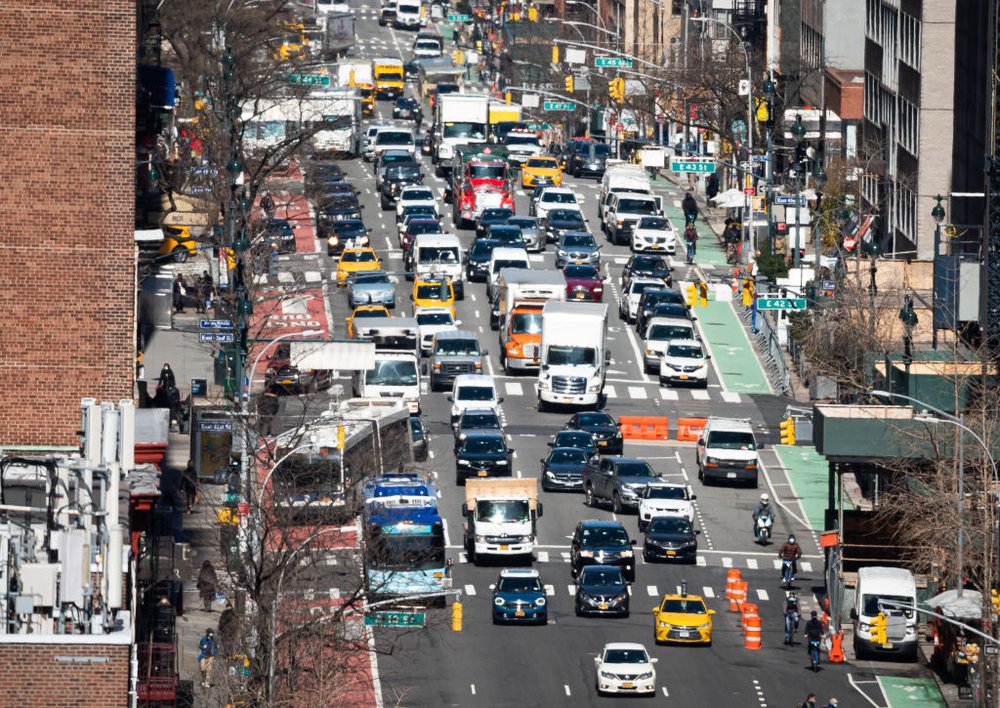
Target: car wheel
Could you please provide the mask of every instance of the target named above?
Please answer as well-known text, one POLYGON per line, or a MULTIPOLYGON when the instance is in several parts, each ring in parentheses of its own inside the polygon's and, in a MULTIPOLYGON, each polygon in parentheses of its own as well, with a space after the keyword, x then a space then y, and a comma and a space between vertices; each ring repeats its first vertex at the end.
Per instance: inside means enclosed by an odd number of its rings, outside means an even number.
POLYGON ((596 507, 596 500, 593 491, 592 486, 588 485, 584 491, 584 502, 586 506, 591 507, 596 507))
POLYGON ((644 550, 643 551, 643 558, 645 562, 650 563, 654 562, 654 558, 648 551, 644 550))
POLYGON ((619 514, 623 512, 623 506, 619 495, 617 492, 613 494, 612 502, 612 506, 614 513, 619 514))
POLYGON ((544 400, 539 397, 537 401, 537 410, 540 412, 546 412, 548 409, 548 405, 544 400))

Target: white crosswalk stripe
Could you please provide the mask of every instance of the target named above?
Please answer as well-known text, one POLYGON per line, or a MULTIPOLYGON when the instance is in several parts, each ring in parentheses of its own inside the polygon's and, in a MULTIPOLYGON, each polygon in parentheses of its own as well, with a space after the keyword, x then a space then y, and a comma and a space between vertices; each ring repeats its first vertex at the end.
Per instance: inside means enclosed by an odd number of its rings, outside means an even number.
POLYGON ((721 391, 721 396, 724 401, 730 403, 738 404, 741 402, 741 398, 740 394, 733 392, 725 391, 721 391))
POLYGON ((509 396, 518 396, 523 395, 523 391, 522 384, 518 382, 506 382, 505 385, 506 394, 509 396))
POLYGON ((628 388, 629 398, 634 400, 637 399, 647 399, 647 394, 645 388, 637 386, 629 386, 628 388))
POLYGON ((703 589, 703 596, 707 598, 714 598, 715 594, 713 588, 706 586, 703 589))
POLYGON ((632 586, 628 584, 627 589, 629 596, 632 596, 633 593, 632 586))
POLYGON ((708 391, 699 389, 692 389, 690 393, 692 397, 696 400, 710 400, 710 395, 708 391))
POLYGON ((758 569, 758 563, 755 558, 748 558, 746 561, 747 567, 750 569, 758 569))
POLYGON ((476 590, 475 586, 470 584, 465 584, 465 591, 466 595, 472 596, 476 596, 476 590))
POLYGON ((573 584, 568 584, 567 587, 568 594, 573 595, 575 595, 576 590, 576 586, 573 584))
POLYGON ((758 588, 756 591, 759 601, 765 602, 769 600, 769 595, 766 589, 758 588))
POLYGON ((705 557, 700 555, 699 555, 697 556, 696 557, 696 565, 702 567, 706 567, 707 565, 707 561, 705 557))
POLYGON ((555 590, 553 585, 547 584, 543 587, 545 588, 546 595, 550 597, 555 595, 555 590))
POLYGON ((546 551, 538 551, 538 563, 549 563, 549 553, 546 551))
POLYGON ((320 282, 322 279, 322 274, 318 271, 304 271, 304 280, 307 282, 320 282))
POLYGON ((658 596, 658 591, 656 585, 647 585, 647 591, 648 595, 652 597, 658 596))
POLYGON ((459 563, 468 563, 468 560, 467 553, 463 551, 459 553, 459 563))
POLYGON ((568 552, 561 552, 561 555, 563 562, 570 562, 570 553, 568 552))
POLYGON ((614 385, 605 385, 603 389, 604 394, 608 399, 617 398, 617 393, 614 385))
POLYGON ((722 559, 722 563, 724 568, 732 568, 733 566, 733 559, 730 557, 723 557, 722 559))
POLYGON ((812 563, 807 561, 800 561, 799 566, 803 572, 811 573, 813 570, 812 563))
POLYGON ((668 388, 664 388, 660 387, 659 391, 661 399, 666 400, 670 400, 675 401, 679 399, 678 392, 674 390, 668 388))

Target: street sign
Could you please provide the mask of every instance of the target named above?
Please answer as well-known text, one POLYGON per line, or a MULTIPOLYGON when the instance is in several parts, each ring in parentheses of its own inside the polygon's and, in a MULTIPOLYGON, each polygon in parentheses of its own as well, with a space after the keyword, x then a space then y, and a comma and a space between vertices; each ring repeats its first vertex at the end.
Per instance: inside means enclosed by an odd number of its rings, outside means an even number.
POLYGON ((422 627, 425 623, 425 613, 417 613, 398 611, 379 611, 375 612, 366 613, 365 618, 365 624, 369 626, 410 627, 422 627))
POLYGON ((595 67, 602 68, 632 68, 633 64, 631 60, 626 59, 619 57, 612 57, 602 56, 594 58, 595 67))
POLYGON ((806 206, 806 201, 804 198, 793 195, 774 195, 773 200, 774 204, 786 206, 797 206, 801 207, 806 206))
POLYGON ((768 161, 768 155, 755 155, 750 155, 750 161, 753 162, 763 163, 768 161))
POLYGON ((545 101, 543 105, 544 110, 553 111, 573 111, 577 105, 571 102, 545 101))
POLYGON ((291 74, 290 74, 288 78, 289 83, 294 85, 313 86, 328 86, 332 83, 329 75, 291 74))
POLYGON ((752 187, 746 187, 748 188, 744 188, 743 193, 748 196, 752 196, 756 195, 756 189, 752 187))
POLYGON ((214 320, 200 319, 200 329, 206 330, 207 329, 232 329, 233 325, 231 320, 213 319, 214 320))
POLYGON ((676 158, 671 161, 671 170, 676 173, 691 173, 708 174, 715 173, 716 169, 716 164, 714 160, 710 158, 676 158))
POLYGON ((807 308, 807 300, 804 298, 769 298, 761 297, 756 300, 758 310, 803 310, 807 308))
POLYGON ((199 332, 198 339, 199 343, 234 343, 234 334, 231 332, 199 332))
POLYGON ((447 18, 449 22, 460 22, 462 23, 471 21, 471 16, 467 14, 448 14, 447 18))

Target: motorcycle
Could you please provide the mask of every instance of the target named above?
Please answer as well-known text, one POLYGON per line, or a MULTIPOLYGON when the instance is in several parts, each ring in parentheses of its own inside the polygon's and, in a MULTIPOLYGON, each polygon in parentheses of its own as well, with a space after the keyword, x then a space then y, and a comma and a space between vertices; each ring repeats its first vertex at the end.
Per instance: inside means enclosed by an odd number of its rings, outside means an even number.
POLYGON ((773 524, 773 516, 769 513, 762 513, 757 518, 755 524, 755 534, 756 542, 762 545, 767 545, 770 540, 773 524))

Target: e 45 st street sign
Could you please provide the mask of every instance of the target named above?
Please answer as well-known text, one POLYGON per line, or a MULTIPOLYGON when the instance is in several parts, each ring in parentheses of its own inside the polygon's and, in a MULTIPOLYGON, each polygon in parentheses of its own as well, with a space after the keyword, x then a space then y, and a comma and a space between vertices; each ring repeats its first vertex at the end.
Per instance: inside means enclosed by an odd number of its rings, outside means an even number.
POLYGON ((602 68, 624 68, 631 69, 633 65, 633 61, 620 57, 599 56, 594 58, 595 67, 602 68))
POLYGON ((804 298, 775 298, 761 297, 756 299, 756 305, 758 310, 806 310, 808 301, 804 298))

